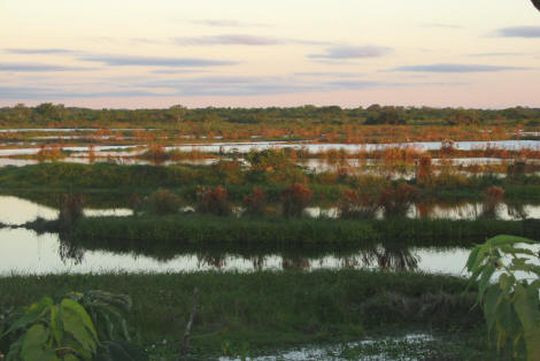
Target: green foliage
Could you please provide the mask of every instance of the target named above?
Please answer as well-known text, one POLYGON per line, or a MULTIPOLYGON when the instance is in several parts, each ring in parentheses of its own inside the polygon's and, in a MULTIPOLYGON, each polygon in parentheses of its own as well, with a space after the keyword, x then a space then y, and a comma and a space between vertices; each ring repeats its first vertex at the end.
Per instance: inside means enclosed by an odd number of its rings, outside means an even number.
POLYGON ((135 346, 112 340, 130 339, 125 318, 122 313, 131 310, 131 300, 128 296, 114 294, 102 291, 89 291, 85 293, 71 292, 67 294, 56 304, 51 297, 44 297, 40 302, 32 304, 18 315, 12 314, 8 321, 0 323, 0 353, 3 347, 9 347, 5 361, 92 361, 96 360, 111 361, 136 361, 145 360, 145 356, 135 346))
POLYGON ((0 309, 8 308, 12 305, 24 304, 54 290, 58 295, 70 290, 99 289, 129 294, 134 300, 134 310, 126 316, 130 324, 136 324, 140 331, 141 343, 150 350, 152 344, 177 350, 178 341, 182 338, 193 304, 192 290, 199 287, 201 305, 200 312, 193 327, 192 350, 209 353, 221 351, 224 340, 228 340, 235 346, 247 341, 254 348, 354 340, 381 327, 392 329, 407 327, 433 327, 450 331, 454 326, 478 325, 483 317, 478 310, 470 312, 475 299, 460 297, 467 283, 464 279, 449 276, 406 273, 389 273, 351 270, 327 271, 306 272, 256 272, 252 273, 210 272, 155 274, 57 275, 40 277, 18 276, 0 279, 0 309), (379 315, 399 315, 399 317, 375 317, 379 315), (165 337, 168 346, 161 346, 165 337), (375 298, 380 302, 369 302, 375 298))
POLYGON ((50 297, 45 297, 39 302, 32 305, 25 310, 21 317, 15 320, 3 334, 2 338, 9 336, 15 336, 7 355, 7 361, 74 361, 78 360, 91 361, 96 353, 98 345, 98 336, 94 324, 85 309, 77 302, 68 298, 64 298, 56 305, 50 297))
POLYGON ((180 198, 176 194, 169 190, 164 189, 160 189, 153 193, 146 199, 145 204, 146 208, 153 214, 162 215, 178 213, 182 202, 180 198))
POLYGON ((535 262, 540 256, 525 246, 534 242, 520 237, 502 235, 490 239, 484 244, 476 247, 471 253, 467 263, 467 270, 472 273, 471 280, 478 284, 478 303, 482 305, 490 336, 494 337, 498 351, 508 351, 513 358, 518 358, 525 350, 528 361, 535 361, 540 360, 540 266, 535 262))

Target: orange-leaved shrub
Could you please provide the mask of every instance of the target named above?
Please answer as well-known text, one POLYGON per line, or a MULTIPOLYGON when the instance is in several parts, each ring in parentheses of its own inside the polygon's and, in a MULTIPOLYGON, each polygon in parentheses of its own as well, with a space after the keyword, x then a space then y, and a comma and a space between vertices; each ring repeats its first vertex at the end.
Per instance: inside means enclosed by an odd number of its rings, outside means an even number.
POLYGON ((289 187, 282 192, 282 207, 283 215, 288 218, 291 217, 300 217, 305 209, 309 204, 312 198, 313 194, 311 190, 308 186, 301 183, 294 183, 289 187))
POLYGON ((218 216, 226 216, 231 214, 232 210, 230 205, 228 201, 228 193, 226 189, 222 186, 218 186, 214 188, 200 187, 197 191, 197 201, 196 210, 201 213, 217 215, 218 216))

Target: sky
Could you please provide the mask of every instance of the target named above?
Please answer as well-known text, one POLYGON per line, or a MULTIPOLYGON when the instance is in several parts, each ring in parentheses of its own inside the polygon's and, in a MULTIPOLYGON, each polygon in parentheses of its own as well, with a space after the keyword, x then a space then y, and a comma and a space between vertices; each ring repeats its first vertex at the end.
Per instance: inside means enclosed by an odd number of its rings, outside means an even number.
POLYGON ((51 102, 96 108, 162 108, 180 104, 190 107, 223 106, 245 107, 314 105, 366 106, 373 104, 416 106, 501 108, 518 105, 540 107, 540 13, 526 0, 191 0, 0 0, 0 106, 51 102))

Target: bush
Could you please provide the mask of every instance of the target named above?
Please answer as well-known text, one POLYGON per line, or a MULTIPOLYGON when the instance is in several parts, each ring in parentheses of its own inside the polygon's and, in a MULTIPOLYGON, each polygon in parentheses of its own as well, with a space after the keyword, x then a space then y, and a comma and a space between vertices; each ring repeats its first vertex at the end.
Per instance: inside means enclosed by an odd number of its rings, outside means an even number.
POLYGON ((313 193, 310 188, 303 184, 299 183, 295 183, 282 192, 282 199, 283 215, 288 218, 291 217, 300 217, 305 209, 309 204, 312 198, 313 193))
POLYGON ((339 213, 342 218, 352 219, 355 218, 367 219, 375 217, 377 211, 380 207, 375 193, 371 192, 363 192, 351 190, 345 190, 338 204, 339 213))
POLYGON ((211 214, 221 216, 226 216, 232 213, 231 207, 228 201, 228 193, 226 189, 222 186, 218 186, 213 189, 204 187, 197 189, 197 204, 196 208, 198 212, 206 214, 211 214))
POLYGON ((415 187, 405 183, 402 183, 396 186, 391 186, 382 191, 380 198, 380 204, 384 211, 385 217, 404 217, 409 209, 419 197, 419 190, 415 187))
POLYGON ((259 216, 264 215, 266 208, 267 201, 265 192, 259 187, 255 187, 250 195, 246 196, 243 203, 246 208, 246 214, 250 215, 259 216))
POLYGON ((58 218, 58 222, 61 229, 66 229, 71 227, 77 220, 81 219, 84 215, 84 199, 82 195, 78 194, 66 194, 61 197, 60 202, 60 210, 58 218))
POLYGON ((496 218, 497 211, 504 199, 505 192, 503 188, 495 186, 490 186, 485 192, 483 204, 482 209, 482 216, 489 218, 496 218))
POLYGON ((147 208, 150 212, 156 214, 161 215, 172 214, 177 213, 181 205, 181 199, 174 193, 168 190, 161 189, 151 194, 146 200, 147 208))

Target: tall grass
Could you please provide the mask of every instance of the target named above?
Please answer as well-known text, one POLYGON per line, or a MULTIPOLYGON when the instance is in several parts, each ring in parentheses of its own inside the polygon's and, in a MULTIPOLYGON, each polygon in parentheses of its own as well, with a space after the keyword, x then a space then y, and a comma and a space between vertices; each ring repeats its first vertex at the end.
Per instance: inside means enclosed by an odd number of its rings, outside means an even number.
POLYGON ((462 295, 467 281, 451 277, 414 274, 396 274, 352 271, 319 271, 311 273, 290 272, 278 273, 266 272, 250 274, 218 273, 143 275, 114 274, 104 275, 67 275, 35 277, 14 276, 0 279, 0 310, 31 303, 46 295, 57 296, 73 290, 83 291, 96 289, 128 294, 132 297, 134 308, 128 319, 129 324, 139 326, 141 341, 146 345, 162 343, 164 338, 173 350, 179 343, 192 307, 192 293, 195 288, 199 289, 200 310, 192 331, 192 344, 194 349, 216 354, 221 353, 224 343, 238 344, 246 341, 253 347, 280 346, 316 342, 341 341, 358 338, 368 332, 387 327, 419 327, 449 330, 456 327, 468 329, 482 323, 479 310, 471 310, 475 295, 462 295))

